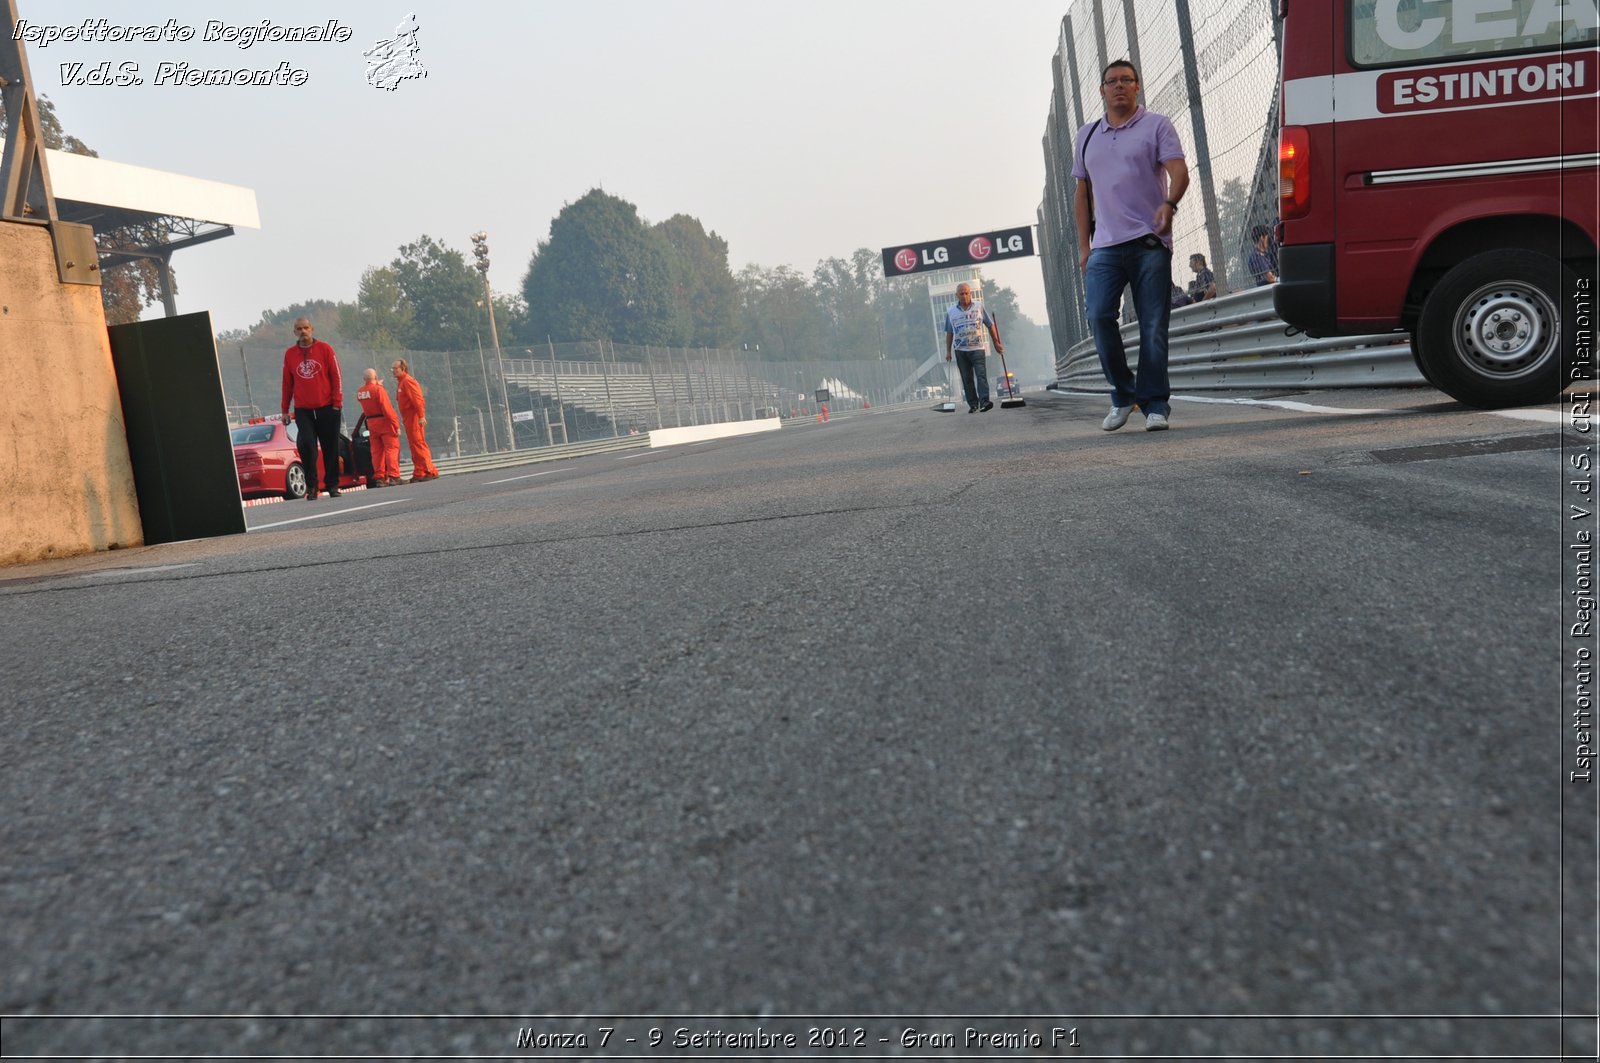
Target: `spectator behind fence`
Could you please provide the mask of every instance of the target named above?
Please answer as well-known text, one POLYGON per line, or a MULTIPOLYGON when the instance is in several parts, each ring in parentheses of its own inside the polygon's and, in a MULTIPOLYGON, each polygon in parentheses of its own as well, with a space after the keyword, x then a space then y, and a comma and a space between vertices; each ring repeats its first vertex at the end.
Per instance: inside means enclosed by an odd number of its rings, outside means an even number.
POLYGON ((1194 303, 1217 298, 1217 292, 1214 272, 1208 268, 1205 256, 1199 253, 1190 255, 1189 264, 1195 275, 1188 288, 1188 301, 1194 303))
POLYGON ((1276 249, 1271 245, 1271 231, 1268 226, 1257 224, 1252 231, 1253 247, 1247 258, 1247 267, 1252 275, 1254 285, 1259 286, 1277 283, 1278 277, 1278 265, 1276 249))
POLYGON ((1190 304, 1191 299, 1184 289, 1173 282, 1170 301, 1171 308, 1175 309, 1190 304))

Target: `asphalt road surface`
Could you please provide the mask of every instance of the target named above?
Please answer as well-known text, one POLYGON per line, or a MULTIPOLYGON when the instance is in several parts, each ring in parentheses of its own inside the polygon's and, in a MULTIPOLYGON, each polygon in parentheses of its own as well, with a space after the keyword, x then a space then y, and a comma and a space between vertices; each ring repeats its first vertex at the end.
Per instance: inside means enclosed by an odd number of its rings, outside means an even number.
POLYGON ((1595 1001, 1595 788, 1574 783, 1566 588, 1573 519, 1562 494, 1569 452, 1594 444, 1553 406, 1509 415, 1471 411, 1423 389, 1176 401, 1171 432, 1099 431, 1104 399, 1031 393, 1024 408, 977 415, 879 411, 735 439, 451 476, 423 485, 249 508, 250 534, 0 569, 0 1021, 5 1055, 143 1056, 957 1056, 1593 1056, 1595 1001))

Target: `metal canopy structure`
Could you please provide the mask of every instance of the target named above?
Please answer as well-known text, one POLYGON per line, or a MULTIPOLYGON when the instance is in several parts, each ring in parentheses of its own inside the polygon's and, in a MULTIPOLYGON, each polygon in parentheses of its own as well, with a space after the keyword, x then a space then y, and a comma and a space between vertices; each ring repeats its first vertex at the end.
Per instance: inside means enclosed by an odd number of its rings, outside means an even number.
POLYGON ((15 0, 0 0, 0 106, 7 132, 0 155, 0 220, 47 226, 51 233, 62 283, 100 284, 99 261, 150 259, 157 263, 165 315, 176 316, 170 261, 173 252, 233 234, 235 226, 260 228, 254 190, 45 148, 26 53, 20 38, 15 0))
POLYGON ((166 316, 176 315, 169 261, 174 252, 235 234, 235 227, 261 228, 255 193, 252 189, 52 149, 45 152, 59 219, 93 226, 98 252, 113 265, 116 261, 145 258, 158 262, 163 303, 166 316))

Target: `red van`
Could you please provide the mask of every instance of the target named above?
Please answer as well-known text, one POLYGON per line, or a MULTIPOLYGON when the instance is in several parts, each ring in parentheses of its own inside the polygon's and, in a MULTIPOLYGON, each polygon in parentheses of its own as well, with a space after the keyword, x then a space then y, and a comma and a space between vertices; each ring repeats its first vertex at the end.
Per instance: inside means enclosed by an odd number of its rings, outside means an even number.
POLYGON ((1280 127, 1280 279, 1274 290, 1275 309, 1285 321, 1316 337, 1407 330, 1418 367, 1431 383, 1466 404, 1489 408, 1553 401, 1574 376, 1589 373, 1593 356, 1573 357, 1579 343, 1592 343, 1600 160, 1600 61, 1595 0, 1278 0, 1283 22, 1280 127))

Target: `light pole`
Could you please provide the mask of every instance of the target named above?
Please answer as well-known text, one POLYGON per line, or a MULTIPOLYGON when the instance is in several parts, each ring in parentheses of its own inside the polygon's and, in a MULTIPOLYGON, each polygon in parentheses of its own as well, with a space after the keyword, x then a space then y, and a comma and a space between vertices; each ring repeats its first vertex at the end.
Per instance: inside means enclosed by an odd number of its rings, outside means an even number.
POLYGON ((470 236, 474 246, 475 265, 482 278, 485 301, 488 309, 492 342, 495 349, 500 378, 500 388, 507 421, 509 446, 512 451, 516 449, 514 430, 505 378, 505 369, 497 329, 491 291, 487 276, 490 263, 488 253, 486 231, 479 231, 470 236))

